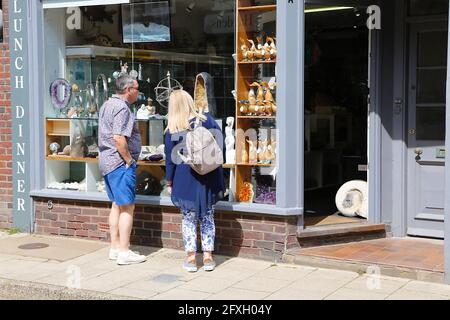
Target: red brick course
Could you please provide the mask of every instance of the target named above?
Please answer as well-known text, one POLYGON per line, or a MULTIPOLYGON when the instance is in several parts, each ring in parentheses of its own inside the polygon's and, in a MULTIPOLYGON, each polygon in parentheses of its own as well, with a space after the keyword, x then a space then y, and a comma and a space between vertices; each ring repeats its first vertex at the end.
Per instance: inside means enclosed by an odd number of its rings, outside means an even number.
POLYGON ((12 228, 12 160, 11 129, 12 125, 11 112, 10 63, 9 54, 10 56, 8 40, 9 42, 8 27, 9 23, 8 12, 8 0, 1 0, 3 5, 3 20, 4 24, 3 33, 3 43, 0 43, 0 229, 12 228))
MULTIPOLYGON (((287 250, 298 246, 296 235, 297 218, 261 215, 248 213, 215 212, 216 230, 216 252, 222 254, 272 260, 281 260, 281 256, 287 250)), ((65 236, 73 236, 105 241, 109 241, 108 214, 109 210, 104 203, 86 202, 63 200, 52 200, 54 209, 47 209, 47 199, 35 199, 36 232, 40 234, 50 234, 65 236)), ((177 209, 171 207, 143 206, 136 206, 134 224, 131 239, 133 244, 183 249, 181 226, 181 216, 177 209)))

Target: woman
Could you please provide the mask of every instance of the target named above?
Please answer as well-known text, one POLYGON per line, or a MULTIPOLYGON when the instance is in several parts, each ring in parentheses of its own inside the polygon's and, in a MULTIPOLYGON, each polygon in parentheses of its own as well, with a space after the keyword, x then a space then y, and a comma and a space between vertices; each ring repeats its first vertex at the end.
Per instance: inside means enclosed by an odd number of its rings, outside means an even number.
POLYGON ((182 211, 182 227, 183 241, 187 257, 182 267, 189 272, 197 272, 196 258, 197 244, 197 223, 200 222, 203 257, 203 267, 205 271, 213 271, 216 265, 212 256, 212 251, 214 250, 215 232, 214 213, 213 206, 223 194, 224 186, 222 166, 205 175, 199 175, 187 164, 182 162, 178 153, 185 153, 185 139, 188 131, 194 128, 195 120, 199 119, 202 126, 212 131, 219 144, 223 150, 223 135, 218 125, 209 113, 201 114, 195 111, 193 99, 185 90, 175 90, 170 94, 168 116, 168 125, 165 132, 166 176, 167 186, 173 203, 182 211))

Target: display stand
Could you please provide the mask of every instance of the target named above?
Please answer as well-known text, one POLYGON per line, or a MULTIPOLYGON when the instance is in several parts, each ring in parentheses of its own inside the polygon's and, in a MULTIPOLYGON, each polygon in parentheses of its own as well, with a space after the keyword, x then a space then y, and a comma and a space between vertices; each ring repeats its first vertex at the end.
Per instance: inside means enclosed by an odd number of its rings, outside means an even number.
MULTIPOLYGON (((254 84, 255 96, 258 100, 259 110, 249 100, 251 85, 256 82, 261 86, 267 77, 275 79, 276 51, 271 55, 269 50, 259 49, 257 42, 261 43, 261 37, 267 47, 267 37, 276 37, 275 33, 264 30, 264 23, 271 20, 275 23, 276 9, 276 1, 269 5, 254 5, 256 1, 246 0, 237 0, 236 19, 236 81, 235 85, 236 91, 236 160, 234 177, 235 183, 235 200, 243 202, 253 202, 256 198, 243 200, 240 196, 244 188, 248 188, 252 183, 252 173, 254 168, 275 166, 275 140, 273 141, 272 160, 259 161, 270 157, 266 155, 267 151, 261 149, 261 128, 265 126, 264 140, 271 146, 271 134, 274 130, 276 118, 276 109, 265 112, 261 112, 261 106, 270 105, 268 101, 259 101, 262 93, 267 98, 267 86, 265 92, 259 87, 257 92, 258 85, 254 84), (244 47, 248 45, 248 52, 244 47), (255 156, 255 147, 258 152, 255 156), (251 46, 253 41, 255 47, 251 46), (257 49, 252 51, 252 47, 257 49)), ((270 91, 275 95, 275 89, 270 91)), ((255 194, 257 190, 250 190, 255 194)))

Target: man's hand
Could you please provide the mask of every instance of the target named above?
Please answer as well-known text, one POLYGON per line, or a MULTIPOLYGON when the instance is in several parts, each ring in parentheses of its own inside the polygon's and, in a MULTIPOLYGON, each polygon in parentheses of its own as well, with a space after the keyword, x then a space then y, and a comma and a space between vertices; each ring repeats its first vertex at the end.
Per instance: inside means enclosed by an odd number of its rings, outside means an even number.
POLYGON ((127 140, 125 136, 118 135, 114 135, 113 137, 116 143, 116 147, 123 160, 125 161, 126 167, 127 169, 130 165, 127 164, 129 164, 131 160, 133 160, 129 151, 128 146, 127 140))

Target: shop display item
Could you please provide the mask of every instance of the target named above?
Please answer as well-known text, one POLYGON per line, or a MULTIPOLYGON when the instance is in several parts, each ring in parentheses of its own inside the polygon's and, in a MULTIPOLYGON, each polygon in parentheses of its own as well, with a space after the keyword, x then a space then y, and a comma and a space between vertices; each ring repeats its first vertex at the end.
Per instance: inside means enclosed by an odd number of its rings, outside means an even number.
POLYGON ((141 195, 160 195, 161 191, 162 191, 162 187, 159 181, 147 171, 144 171, 138 174, 137 173, 136 184, 136 192, 141 195))
POLYGON ((226 122, 227 126, 225 128, 225 136, 226 158, 226 163, 229 164, 234 164, 235 162, 235 153, 236 155, 235 146, 235 140, 233 127, 234 123, 234 117, 227 117, 226 122))
POLYGON ((248 51, 247 56, 249 61, 253 61, 255 57, 255 54, 257 49, 253 40, 248 40, 249 43, 250 41, 251 46, 249 50, 248 51))
POLYGON ((84 180, 80 182, 75 181, 75 180, 68 179, 61 182, 54 182, 50 183, 47 187, 49 189, 65 190, 80 191, 86 191, 86 181, 84 180))
POLYGON ((182 90, 183 88, 181 84, 176 80, 172 78, 171 77, 170 72, 168 72, 166 78, 162 79, 154 89, 156 97, 156 101, 164 108, 168 108, 168 103, 170 95, 173 90, 182 90))
POLYGON ((151 115, 150 112, 145 104, 142 104, 140 108, 138 110, 136 114, 136 119, 143 120, 148 120, 148 119, 150 116, 151 115))
POLYGON ((97 181, 96 183, 96 187, 97 191, 102 193, 106 193, 106 185, 104 180, 100 180, 102 181, 97 181))
POLYGON ((58 155, 65 156, 70 156, 70 149, 71 151, 70 145, 67 145, 64 147, 62 152, 58 152, 58 155))
POLYGON ((68 81, 62 78, 58 78, 52 82, 49 89, 50 93, 51 101, 53 106, 60 111, 68 106, 72 95, 72 87, 68 81))
POLYGON ((362 180, 352 180, 354 181, 349 181, 342 185, 338 191, 335 198, 335 202, 336 206, 342 215, 349 217, 354 217, 358 216, 367 219, 368 217, 368 191, 367 182, 362 180))
POLYGON ((261 185, 257 187, 257 189, 255 203, 270 204, 274 205, 275 203, 276 205, 276 193, 275 191, 271 191, 269 186, 265 185, 261 185))
POLYGON ((147 100, 147 104, 146 108, 148 109, 149 113, 149 115, 155 115, 156 113, 156 108, 157 107, 153 106, 153 100, 149 97, 147 100))
POLYGON ((206 72, 202 72, 196 76, 195 86, 194 91, 194 104, 197 111, 203 113, 208 112, 214 117, 216 117, 216 104, 214 92, 214 88, 213 79, 210 74, 206 72))
POLYGON ((106 100, 107 102, 108 96, 108 84, 106 76, 103 74, 99 74, 96 80, 95 87, 95 103, 97 107, 101 107, 106 100))
POLYGON ((248 55, 249 49, 244 39, 239 37, 241 45, 240 48, 242 56, 243 61, 247 61, 248 59, 248 55))
POLYGON ((276 59, 277 55, 277 50, 275 42, 276 39, 271 37, 267 37, 267 42, 270 42, 270 55, 272 60, 276 59))
POLYGON ((95 93, 95 89, 93 85, 92 84, 88 84, 86 88, 86 95, 87 111, 89 112, 89 116, 92 117, 96 116, 97 110, 95 93))
POLYGON ((247 145, 245 140, 241 141, 241 159, 240 159, 242 164, 244 164, 248 163, 249 159, 248 151, 247 150, 247 145))
POLYGON ((252 164, 256 164, 257 162, 257 141, 248 139, 246 140, 249 145, 248 159, 248 163, 252 164))
POLYGON ((248 182, 244 182, 243 185, 238 194, 238 197, 240 202, 251 203, 253 202, 254 195, 253 186, 252 184, 248 182))
POLYGON ((266 107, 265 112, 269 115, 273 114, 271 113, 276 113, 277 108, 276 107, 276 103, 273 97, 269 84, 266 82, 262 82, 261 84, 265 89, 264 104, 266 107))
POLYGON ((81 129, 80 126, 76 125, 74 129, 74 132, 72 136, 70 148, 71 148, 70 155, 71 157, 84 158, 88 153, 88 147, 86 143, 85 138, 81 129))
POLYGON ((56 142, 54 142, 49 145, 49 148, 52 153, 52 155, 57 155, 58 153, 59 148, 60 150, 60 145, 56 142))

